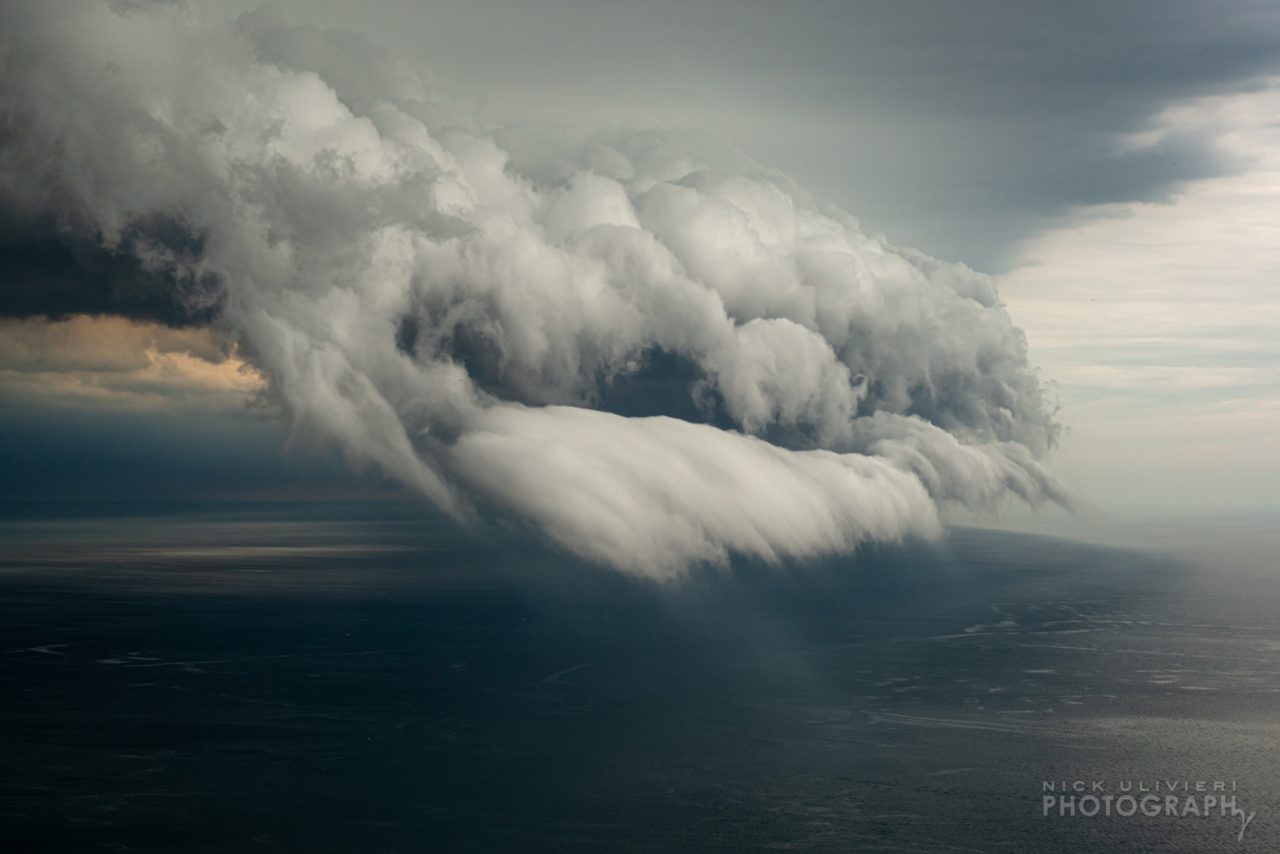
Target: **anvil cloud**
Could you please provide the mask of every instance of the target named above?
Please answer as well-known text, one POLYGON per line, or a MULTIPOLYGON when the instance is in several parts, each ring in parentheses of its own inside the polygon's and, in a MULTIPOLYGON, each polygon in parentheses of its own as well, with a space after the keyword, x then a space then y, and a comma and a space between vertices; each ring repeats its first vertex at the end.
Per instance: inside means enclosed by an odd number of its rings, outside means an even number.
POLYGON ((1035 459, 1054 445, 1058 428, 1018 331, 987 276, 887 243, 846 214, 736 153, 675 134, 615 131, 583 140, 488 127, 438 97, 415 71, 349 34, 293 26, 264 11, 226 22, 185 5, 114 2, 18 2, 0 12, 0 213, 10 229, 4 256, 12 265, 35 251, 57 301, 43 299, 42 281, 7 282, 0 310, 13 315, 114 311, 177 323, 213 323, 261 375, 294 430, 332 444, 357 463, 376 465, 461 520, 494 510, 535 525, 562 548, 622 570, 662 579, 736 553, 772 560, 846 551, 862 542, 936 533, 939 501, 986 507, 1011 494, 1035 503, 1069 501, 1061 485, 1035 459), (130 288, 107 288, 91 271, 124 264, 130 288))

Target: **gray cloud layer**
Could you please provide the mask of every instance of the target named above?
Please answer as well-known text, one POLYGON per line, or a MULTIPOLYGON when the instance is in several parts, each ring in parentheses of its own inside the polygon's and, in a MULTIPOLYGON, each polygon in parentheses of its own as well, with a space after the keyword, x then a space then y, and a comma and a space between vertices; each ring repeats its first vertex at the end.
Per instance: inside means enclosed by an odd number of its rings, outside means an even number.
POLYGON ((333 443, 355 461, 378 466, 461 519, 491 506, 533 523, 564 548, 628 571, 669 578, 690 564, 739 553, 774 559, 847 550, 862 541, 934 533, 939 500, 987 506, 1010 494, 1032 501, 1068 501, 1063 488, 1034 459, 1054 444, 1057 428, 1017 331, 987 277, 868 236, 848 214, 808 196, 785 177, 705 142, 656 133, 612 133, 577 143, 482 129, 435 96, 412 70, 348 35, 288 26, 272 13, 254 13, 227 25, 175 4, 41 2, 8 4, 4 16, 0 184, 5 216, 19 223, 53 223, 60 239, 126 257, 201 312, 212 306, 299 432, 333 443), (627 389, 652 415, 695 413, 706 425, 667 417, 627 417, 613 402, 627 389))
MULTIPOLYGON (((274 0, 305 18, 370 31, 422 60, 446 81, 470 90, 497 118, 535 123, 602 122, 708 127, 865 217, 870 227, 990 272, 1012 262, 1015 244, 1068 216, 1075 205, 1169 199, 1183 182, 1241 168, 1209 135, 1179 133, 1138 151, 1123 148, 1121 137, 1142 129, 1167 105, 1185 98, 1239 88, 1280 69, 1280 6, 1269 0, 1150 0, 1062 2, 985 0, 809 0, 785 4, 767 0, 544 0, 535 4, 519 0, 373 0, 359 6, 340 0, 274 0)), ((254 5, 258 0, 226 0, 234 5, 254 5)))

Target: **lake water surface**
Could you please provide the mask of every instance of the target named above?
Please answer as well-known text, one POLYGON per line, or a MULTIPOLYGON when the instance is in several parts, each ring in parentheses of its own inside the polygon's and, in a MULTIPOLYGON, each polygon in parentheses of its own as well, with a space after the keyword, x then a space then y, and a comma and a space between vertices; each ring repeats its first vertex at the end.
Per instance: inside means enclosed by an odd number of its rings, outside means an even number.
POLYGON ((467 536, 411 505, 137 507, 125 514, 11 510, 0 525, 0 834, 4 851, 462 851, 1274 851, 1280 841, 1280 545, 1263 520, 1135 527, 1137 550, 980 529, 955 528, 943 543, 866 550, 855 557, 783 568, 742 565, 661 587, 583 565, 506 534, 467 536), (1046 782, 1129 784, 1226 782, 1254 818, 1238 842, 1239 817, 1043 815, 1046 782))

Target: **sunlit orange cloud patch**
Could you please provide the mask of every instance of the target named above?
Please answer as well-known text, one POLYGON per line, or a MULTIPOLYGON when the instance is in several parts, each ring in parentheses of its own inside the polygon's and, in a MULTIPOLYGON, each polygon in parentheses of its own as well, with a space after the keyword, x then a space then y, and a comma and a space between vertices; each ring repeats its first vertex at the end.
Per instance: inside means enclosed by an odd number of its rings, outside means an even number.
POLYGON ((117 317, 76 315, 62 320, 34 319, 0 319, 0 398, 19 403, 143 409, 244 407, 265 386, 262 377, 236 354, 234 344, 207 327, 179 329, 117 317))

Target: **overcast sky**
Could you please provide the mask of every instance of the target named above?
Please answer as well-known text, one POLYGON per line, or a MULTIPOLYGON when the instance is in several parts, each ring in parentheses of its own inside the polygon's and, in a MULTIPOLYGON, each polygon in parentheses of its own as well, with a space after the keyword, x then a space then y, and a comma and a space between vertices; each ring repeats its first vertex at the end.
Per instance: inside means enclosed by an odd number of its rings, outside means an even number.
MULTIPOLYGON (((1015 321, 1028 333, 1032 360, 1055 385, 1067 434, 1048 461, 1087 504, 1107 508, 1280 508, 1280 343, 1280 134, 1280 7, 1266 2, 999 3, 995 2, 601 2, 594 0, 345 3, 315 0, 274 4, 290 22, 348 29, 400 53, 430 76, 442 96, 473 106, 493 126, 675 128, 706 130, 858 217, 866 230, 993 275, 1015 321)), ((201 374, 192 381, 221 394, 246 392, 232 381, 201 374)), ((29 402, 31 374, 6 363, 9 393, 22 384, 29 402)), ((256 8, 257 3, 228 2, 207 7, 211 17, 256 8)), ((161 384, 196 373, 170 363, 161 384)))
POLYGON ((993 272, 1008 267, 1016 245, 1080 205, 1168 199, 1185 181, 1232 171, 1241 165, 1213 144, 1212 129, 1194 128, 1133 151, 1122 144, 1126 135, 1146 129, 1165 107, 1189 97, 1240 91, 1280 68, 1280 7, 1268 2, 919 2, 762 2, 755 0, 632 3, 615 0, 478 0, 462 3, 387 0, 365 4, 310 0, 275 4, 291 19, 352 29, 395 47, 433 73, 443 89, 481 103, 494 120, 589 126, 607 124, 708 129, 836 202, 901 243, 993 272))

